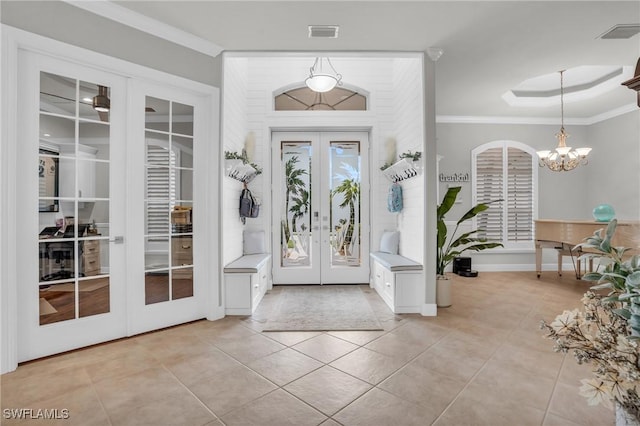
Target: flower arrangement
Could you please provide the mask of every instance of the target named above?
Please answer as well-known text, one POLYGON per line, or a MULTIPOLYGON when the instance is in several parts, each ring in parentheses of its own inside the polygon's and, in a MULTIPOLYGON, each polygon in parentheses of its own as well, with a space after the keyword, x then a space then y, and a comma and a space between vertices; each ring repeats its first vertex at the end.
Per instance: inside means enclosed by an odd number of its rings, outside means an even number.
POLYGON ((565 353, 572 350, 578 364, 593 363, 593 377, 581 380, 580 394, 586 397, 589 405, 601 404, 611 408, 614 402, 636 419, 640 419, 640 263, 640 255, 627 256, 629 249, 610 246, 618 222, 614 219, 608 225, 605 232, 599 230, 578 247, 590 250, 580 258, 598 260, 599 266, 596 271, 585 275, 583 279, 597 283, 582 298, 583 309, 566 310, 549 324, 542 320, 541 328, 547 331, 546 337, 555 341, 554 350, 565 353))

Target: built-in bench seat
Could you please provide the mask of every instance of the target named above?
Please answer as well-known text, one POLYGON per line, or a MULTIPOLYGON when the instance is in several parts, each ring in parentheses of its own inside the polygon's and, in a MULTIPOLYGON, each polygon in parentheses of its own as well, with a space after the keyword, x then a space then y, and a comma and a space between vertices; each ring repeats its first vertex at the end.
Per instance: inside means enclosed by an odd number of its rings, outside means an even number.
POLYGON ((255 310, 267 290, 271 288, 270 271, 270 263, 271 255, 266 253, 261 254, 252 254, 244 255, 230 263, 224 267, 225 295, 225 314, 230 315, 251 315, 255 310))
POLYGON ((379 263, 386 268, 393 272, 404 271, 421 271, 423 267, 422 265, 410 259, 404 257, 400 255, 387 253, 383 252, 373 252, 369 254, 371 258, 379 263))
POLYGON ((419 263, 400 255, 383 252, 371 252, 370 257, 372 261, 371 270, 370 286, 375 289, 391 310, 395 313, 421 313, 421 300, 423 293, 424 282, 423 277, 423 266, 419 263))

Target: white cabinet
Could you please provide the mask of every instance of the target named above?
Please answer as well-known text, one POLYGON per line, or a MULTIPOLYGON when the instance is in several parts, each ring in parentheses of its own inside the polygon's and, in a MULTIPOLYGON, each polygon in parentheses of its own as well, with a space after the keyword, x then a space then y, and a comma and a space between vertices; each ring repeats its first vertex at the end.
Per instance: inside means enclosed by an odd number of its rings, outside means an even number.
POLYGON ((267 291, 271 287, 270 278, 270 255, 246 255, 228 265, 224 268, 225 286, 225 314, 230 315, 250 315, 253 313, 267 291))
POLYGON ((61 157, 59 164, 60 171, 59 178, 59 196, 65 198, 96 198, 96 163, 95 161, 97 149, 83 145, 79 145, 77 155, 73 146, 61 145, 60 150, 61 157), (77 189, 75 192, 75 177, 76 167, 78 172, 78 184, 77 189), (73 156, 77 158, 70 158, 73 156))
POLYGON ((371 285, 394 313, 420 313, 421 305, 421 290, 424 286, 422 266, 416 263, 411 266, 407 266, 407 259, 397 255, 386 255, 384 263, 372 255, 371 280, 371 285), (394 260, 400 261, 403 265, 404 270, 393 271, 396 267, 394 260), (413 270, 407 269, 413 266, 413 270))

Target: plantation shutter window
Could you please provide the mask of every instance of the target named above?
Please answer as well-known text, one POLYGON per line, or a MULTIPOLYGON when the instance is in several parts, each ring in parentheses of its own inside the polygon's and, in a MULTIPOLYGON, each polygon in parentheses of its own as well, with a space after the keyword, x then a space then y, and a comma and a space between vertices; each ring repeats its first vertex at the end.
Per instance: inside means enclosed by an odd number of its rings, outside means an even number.
POLYGON ((175 153, 164 146, 160 145, 156 145, 150 142, 147 146, 146 159, 148 164, 146 178, 147 202, 146 227, 148 235, 158 235, 149 241, 168 241, 168 237, 170 233, 170 218, 168 213, 172 210, 175 204, 176 196, 176 176, 173 171, 176 164, 177 157, 175 153))
POLYGON ((490 203, 489 208, 476 217, 476 225, 479 230, 478 237, 503 244, 505 248, 533 247, 534 233, 534 221, 536 209, 536 190, 537 168, 533 149, 521 143, 510 141, 498 141, 485 144, 473 150, 472 159, 474 166, 474 203, 490 203))

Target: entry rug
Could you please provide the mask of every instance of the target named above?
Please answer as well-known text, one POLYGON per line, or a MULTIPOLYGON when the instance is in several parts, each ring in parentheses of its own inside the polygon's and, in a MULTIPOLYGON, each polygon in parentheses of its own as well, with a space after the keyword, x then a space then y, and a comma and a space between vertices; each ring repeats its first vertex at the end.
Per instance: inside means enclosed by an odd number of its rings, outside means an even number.
POLYGON ((364 294, 358 286, 340 285, 325 285, 323 286, 283 286, 277 305, 269 317, 262 331, 328 331, 361 330, 383 330, 364 294))

